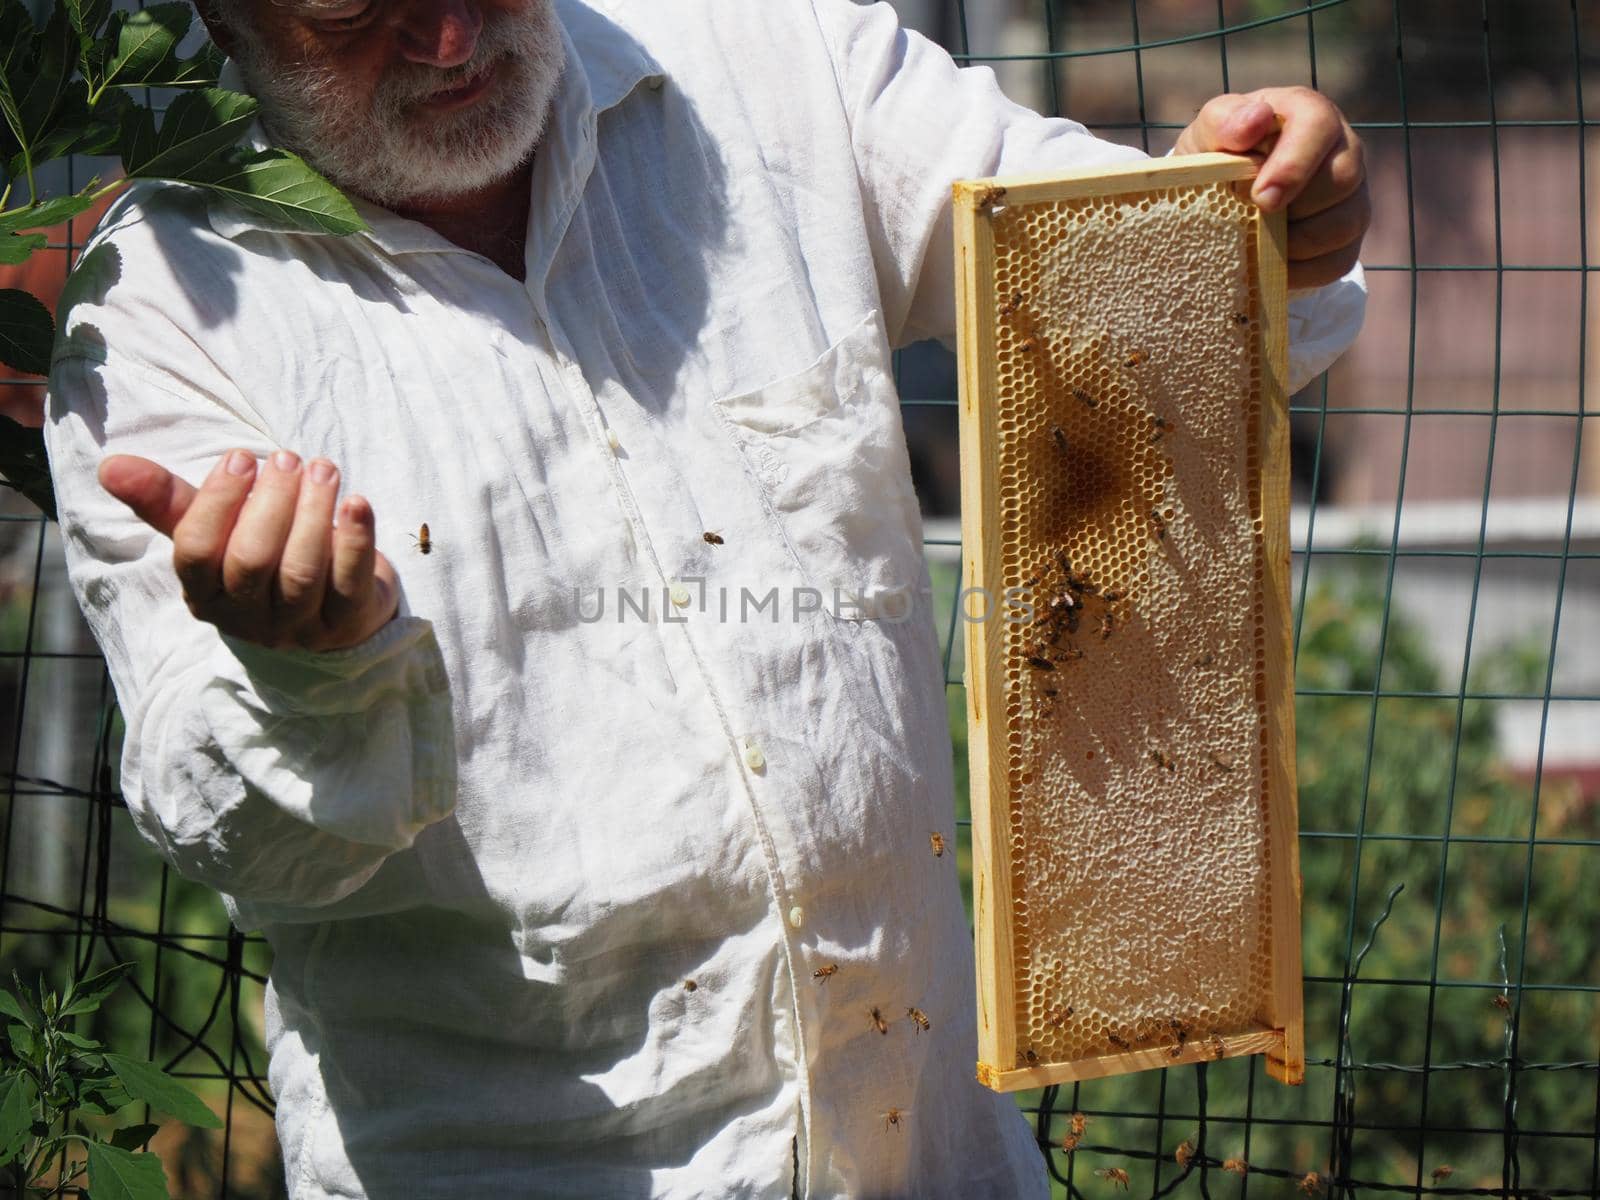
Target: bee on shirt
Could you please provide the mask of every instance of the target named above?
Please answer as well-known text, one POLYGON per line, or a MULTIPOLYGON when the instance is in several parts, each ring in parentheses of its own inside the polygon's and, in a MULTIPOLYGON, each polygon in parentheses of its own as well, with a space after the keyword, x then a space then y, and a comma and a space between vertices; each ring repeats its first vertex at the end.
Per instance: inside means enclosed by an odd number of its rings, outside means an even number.
POLYGON ((908 1007, 907 1016, 912 1021, 918 1032, 931 1031, 931 1023, 923 1011, 915 1007, 908 1007))
POLYGON ((1130 1186, 1130 1179, 1128 1173, 1125 1169, 1114 1167, 1098 1168, 1094 1173, 1099 1177, 1114 1185, 1122 1190, 1127 1191, 1130 1186))
POLYGON ((893 1125, 897 1130, 911 1110, 892 1107, 883 1114, 885 1123, 885 1133, 893 1125))
POLYGON ((935 831, 930 834, 930 843, 932 851, 935 857, 943 857, 946 851, 947 847, 946 839, 942 833, 935 831))
POLYGON ((419 553, 426 555, 430 554, 433 548, 433 544, 430 533, 429 525, 425 522, 420 527, 418 533, 411 535, 416 549, 419 553))
POLYGON ((887 1035, 889 1031, 889 1027, 888 1023, 883 1016, 879 1007, 875 1006, 870 1009, 871 1027, 882 1035, 887 1035))
POLYGON ((703 533, 703 539, 707 544, 719 546, 724 544, 724 538, 719 534, 712 531, 707 531, 703 533))
POLYGON ((697 981, 691 978, 684 981, 682 987, 687 992, 692 993, 698 990, 698 985, 697 981))
POLYGON ((839 968, 837 964, 828 964, 819 968, 813 972, 813 979, 819 982, 824 982, 838 972, 839 968))

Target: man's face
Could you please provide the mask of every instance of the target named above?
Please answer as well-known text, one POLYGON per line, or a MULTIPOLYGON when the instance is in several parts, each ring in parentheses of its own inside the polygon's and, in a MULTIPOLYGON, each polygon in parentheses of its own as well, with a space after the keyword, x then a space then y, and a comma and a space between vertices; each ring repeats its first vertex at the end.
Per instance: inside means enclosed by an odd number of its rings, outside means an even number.
POLYGON ((444 202, 502 180, 527 160, 540 136, 564 61, 563 43, 551 0, 226 0, 222 7, 233 36, 232 52, 260 104, 263 124, 276 142, 298 152, 339 186, 387 206, 444 202))

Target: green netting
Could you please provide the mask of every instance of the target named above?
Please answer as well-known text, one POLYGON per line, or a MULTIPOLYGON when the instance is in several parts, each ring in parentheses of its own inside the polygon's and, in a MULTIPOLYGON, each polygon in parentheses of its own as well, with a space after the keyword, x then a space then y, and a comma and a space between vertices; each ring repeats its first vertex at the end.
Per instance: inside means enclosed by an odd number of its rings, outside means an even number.
MULTIPOLYGON (((1237 1197, 1372 1193, 1600 1196, 1600 455, 1588 392, 1590 154, 1599 149, 1584 103, 1600 20, 1597 0, 1089 0, 1045 6, 1034 0, 905 1, 904 12, 963 57, 992 64, 1016 97, 1161 154, 1207 95, 1283 82, 1321 86, 1343 106, 1368 143, 1378 213, 1366 256, 1373 296, 1366 331, 1345 362, 1294 398, 1297 675, 1308 1052, 1306 1085, 1281 1088, 1252 1060, 1180 1068, 1022 1096, 1061 1195, 1113 1196, 1125 1170, 1133 1194, 1237 1197), (1087 1121, 1074 1151, 1063 1149, 1076 1113, 1087 1121)), ((230 930, 214 897, 165 870, 136 837, 116 793, 117 724, 109 686, 63 582, 55 531, 14 503, 0 514, 0 770, 6 771, 0 881, 0 968, 55 972, 110 959, 137 961, 135 980, 95 1032, 198 1082, 228 1123, 220 1133, 173 1129, 163 1134, 176 1196, 281 1196, 259 1027, 267 948, 230 930)), ((900 355, 902 394, 939 596, 960 789, 965 783, 964 700, 953 607, 960 532, 954 521, 954 373, 943 350, 921 346, 900 355)), ((30 385, 0 381, 0 402, 21 403, 30 385)), ((51 248, 63 274, 77 239, 51 248)), ((964 821, 959 851, 965 879, 971 856, 964 821)))

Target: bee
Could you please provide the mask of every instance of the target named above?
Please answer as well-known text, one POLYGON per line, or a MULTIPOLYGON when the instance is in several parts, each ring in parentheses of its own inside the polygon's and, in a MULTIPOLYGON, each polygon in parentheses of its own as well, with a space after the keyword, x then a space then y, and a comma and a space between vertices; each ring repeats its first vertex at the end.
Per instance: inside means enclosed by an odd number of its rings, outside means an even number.
POLYGON ((1170 773, 1175 772, 1176 763, 1163 748, 1155 747, 1150 752, 1151 761, 1160 769, 1166 770, 1170 773))
POLYGON ((1112 1045, 1124 1050, 1130 1049, 1130 1043, 1115 1033, 1108 1034, 1108 1039, 1112 1045))
POLYGON ((1030 1067, 1037 1065, 1039 1060, 1038 1055, 1031 1046, 1024 1052, 1024 1059, 1030 1067))
POLYGON ((1080 1111, 1075 1111, 1070 1116, 1070 1127, 1073 1134, 1079 1137, 1084 1135, 1089 1120, 1085 1114, 1080 1111))
POLYGON ((946 839, 942 833, 935 831, 930 834, 930 843, 932 851, 935 857, 943 857, 947 847, 946 839))
POLYGON ((1214 665, 1216 658, 1215 654, 1211 652, 1205 652, 1198 657, 1194 662, 1194 666, 1198 668, 1206 668, 1214 665))
POLYGON ((917 1007, 908 1007, 907 1016, 914 1024, 918 1032, 931 1031, 931 1023, 925 1013, 917 1007))
POLYGON ((1226 1056, 1226 1045, 1221 1036, 1217 1034, 1213 1034, 1209 1041, 1209 1045, 1214 1059, 1219 1061, 1226 1056))
POLYGON ((1180 1056, 1188 1038, 1188 1027, 1178 1018, 1173 1018, 1168 1021, 1175 1035, 1175 1044, 1169 1052, 1174 1059, 1180 1056))
POLYGON ((1109 639, 1114 629, 1114 619, 1111 612, 1109 610, 1102 612, 1098 631, 1100 637, 1103 641, 1109 639))
POLYGON ((1073 1007, 1069 1005, 1057 1010, 1047 1018, 1048 1022, 1054 1027, 1059 1028, 1065 1023, 1066 1019, 1072 1016, 1074 1011, 1073 1007))
POLYGON ((1309 1196, 1315 1196, 1320 1194, 1323 1188, 1323 1180, 1318 1172, 1313 1171, 1305 1175, 1298 1184, 1298 1189, 1303 1193, 1309 1196))
POLYGON ((1237 1174, 1242 1176, 1248 1173, 1249 1167, 1247 1162, 1241 1158, 1229 1158, 1223 1162, 1222 1168, 1224 1171, 1237 1174))
POLYGON ((815 981, 820 982, 824 982, 838 972, 839 968, 837 964, 830 963, 823 966, 814 971, 812 976, 815 981))
POLYGON ((1158 539, 1164 540, 1167 535, 1167 524, 1166 519, 1159 510, 1151 509, 1149 516, 1155 534, 1158 539))
POLYGON ((1143 350, 1136 349, 1128 354, 1124 361, 1124 366, 1130 369, 1140 366, 1148 360, 1148 353, 1143 350))
POLYGON ((1512 1006, 1508 996, 1502 993, 1498 993, 1491 997, 1491 1003, 1498 1009, 1505 1012, 1509 1012, 1512 1006))
POLYGON ((1179 1144, 1174 1153, 1174 1159, 1180 1167, 1188 1168, 1195 1152, 1193 1141, 1185 1140, 1179 1144))
POLYGON ((1098 406, 1098 399, 1091 394, 1088 390, 1080 386, 1075 386, 1070 390, 1073 397, 1082 403, 1088 408, 1093 409, 1098 406))
POLYGON ((1072 1154, 1078 1147, 1081 1141, 1081 1135, 1069 1133, 1062 1138, 1061 1147, 1065 1152, 1072 1154))
POLYGON ((1023 339, 1019 346, 1019 350, 1025 353, 1033 353, 1039 351, 1043 345, 1041 341, 1036 335, 1029 335, 1023 339))
POLYGON ((1051 434, 1054 441, 1059 450, 1064 454, 1069 453, 1069 446, 1065 433, 1059 425, 1051 425, 1051 434))
POLYGON ((1225 772, 1230 772, 1235 769, 1236 763, 1231 756, 1213 750, 1208 755, 1209 761, 1218 769, 1225 772))
POLYGON ((1232 319, 1236 326, 1243 327, 1250 325, 1251 319, 1248 314, 1241 312, 1237 312, 1233 314, 1232 319))
POLYGON ((718 533, 711 531, 706 531, 703 535, 703 539, 707 544, 719 546, 724 544, 724 538, 718 533))
POLYGON ((1003 200, 1007 192, 1006 188, 1002 186, 987 186, 974 195, 974 207, 980 210, 989 210, 999 205, 1003 200))
POLYGON ((1041 689, 1043 695, 1048 698, 1054 698, 1058 697, 1059 693, 1058 689, 1050 688, 1041 689))
POLYGON ((1127 1191, 1130 1186, 1130 1179, 1128 1173, 1125 1169, 1113 1167, 1096 1169, 1095 1174, 1099 1177, 1111 1183, 1122 1190, 1127 1191))
POLYGON ((870 1009, 870 1014, 871 1026, 882 1035, 887 1035, 889 1031, 889 1027, 887 1022, 883 1016, 879 1007, 875 1006, 870 1009))
POLYGON ((1030 666, 1037 670, 1044 671, 1055 671, 1055 664, 1047 658, 1037 655, 1028 655, 1027 660, 1030 666))
POLYGON ((1447 1164, 1442 1164, 1433 1169, 1431 1176, 1433 1182, 1437 1184, 1442 1182, 1452 1176, 1454 1172, 1454 1168, 1447 1164))
POLYGON ((1085 655, 1083 650, 1074 646, 1070 646, 1063 653, 1064 657, 1069 661, 1077 661, 1083 659, 1085 655))
POLYGON ((1165 418, 1158 416, 1152 416, 1151 423, 1153 428, 1148 440, 1151 445, 1158 442, 1171 430, 1172 426, 1165 418))
POLYGON ((893 1125, 897 1130, 911 1110, 892 1107, 884 1114, 885 1126, 885 1133, 893 1125))
POLYGON ((1021 307, 1025 299, 1023 292, 1017 291, 999 308, 998 315, 1001 319, 1009 318, 1021 307))
POLYGON ((411 535, 417 551, 424 555, 430 554, 433 548, 433 544, 430 533, 429 525, 425 522, 421 524, 418 534, 411 535))
POLYGON ((697 981, 691 978, 684 981, 682 986, 685 991, 692 993, 698 990, 698 985, 697 981))

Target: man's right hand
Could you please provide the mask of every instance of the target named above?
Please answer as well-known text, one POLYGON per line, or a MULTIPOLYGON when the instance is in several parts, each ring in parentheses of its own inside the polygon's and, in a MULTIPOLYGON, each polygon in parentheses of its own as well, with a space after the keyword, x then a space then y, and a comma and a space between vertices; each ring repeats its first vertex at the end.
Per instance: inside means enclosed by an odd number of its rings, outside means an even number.
POLYGON ((338 504, 339 471, 322 458, 303 466, 297 455, 279 450, 260 468, 251 452, 236 449, 224 455, 198 490, 151 460, 127 455, 108 456, 98 468, 101 484, 151 526, 174 541, 174 567, 191 613, 232 636, 267 647, 329 651, 358 645, 382 628, 397 612, 399 588, 393 566, 376 550, 374 511, 363 497, 351 495, 338 504))

